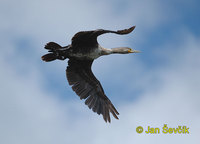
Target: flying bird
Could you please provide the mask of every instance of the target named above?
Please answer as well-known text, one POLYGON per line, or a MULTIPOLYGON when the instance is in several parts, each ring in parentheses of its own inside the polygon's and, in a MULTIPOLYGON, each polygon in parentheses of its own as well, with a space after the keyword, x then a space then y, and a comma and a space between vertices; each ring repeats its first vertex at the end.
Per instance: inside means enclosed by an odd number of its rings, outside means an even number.
POLYGON ((104 120, 109 122, 111 121, 110 116, 110 112, 117 120, 119 114, 115 107, 105 94, 100 82, 98 80, 94 75, 91 69, 92 64, 94 60, 101 56, 105 55, 116 54, 121 54, 138 53, 139 51, 126 47, 110 48, 112 49, 102 48, 97 41, 97 36, 107 33, 112 33, 122 35, 131 33, 135 28, 134 26, 127 29, 114 31, 108 30, 100 29, 89 31, 81 31, 77 33, 73 36, 71 44, 63 47, 58 44, 54 42, 50 42, 46 44, 44 48, 48 50, 49 53, 44 55, 41 57, 43 61, 48 62, 58 59, 59 60, 64 60, 68 58, 68 65, 66 71, 66 76, 69 83, 72 87, 73 91, 82 99, 86 99, 85 104, 91 109, 98 114, 102 114, 104 120))

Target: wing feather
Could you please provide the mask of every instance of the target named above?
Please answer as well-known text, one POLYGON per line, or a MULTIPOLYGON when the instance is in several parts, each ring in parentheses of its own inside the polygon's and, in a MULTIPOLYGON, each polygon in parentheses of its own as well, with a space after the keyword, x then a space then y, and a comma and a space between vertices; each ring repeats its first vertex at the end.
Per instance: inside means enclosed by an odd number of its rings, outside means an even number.
POLYGON ((89 31, 81 31, 75 34, 72 39, 72 45, 74 52, 83 52, 81 53, 87 52, 94 48, 98 45, 97 38, 100 35, 107 33, 113 33, 121 35, 128 34, 132 32, 135 28, 135 26, 133 26, 127 29, 119 30, 115 31, 109 30, 100 29, 89 31))
POLYGON ((91 67, 93 60, 82 60, 70 59, 68 62, 68 66, 66 71, 66 75, 69 83, 72 87, 72 88, 80 98, 81 99, 86 99, 85 102, 86 105, 95 112, 100 115, 101 114, 106 122, 110 122, 110 113, 117 119, 118 119, 117 115, 119 115, 119 114, 111 102, 105 94, 101 85, 94 75, 91 70, 91 67))

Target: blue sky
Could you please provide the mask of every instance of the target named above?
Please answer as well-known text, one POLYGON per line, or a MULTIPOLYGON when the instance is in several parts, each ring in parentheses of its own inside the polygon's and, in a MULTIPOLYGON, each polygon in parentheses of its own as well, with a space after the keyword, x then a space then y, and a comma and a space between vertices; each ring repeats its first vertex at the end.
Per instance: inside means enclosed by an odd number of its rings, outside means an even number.
POLYGON ((86 1, 74 0, 60 0, 54 1, 40 0, 30 1, 20 0, 16 1, 0 0, 0 41, 1 45, 0 62, 1 69, 0 74, 1 81, 0 84, 0 143, 12 144, 39 143, 57 143, 61 144, 65 143, 90 143, 88 144, 113 143, 119 144, 122 143, 188 143, 199 144, 200 119, 199 104, 200 100, 199 96, 200 74, 200 61, 199 57, 200 53, 200 28, 199 7, 200 3, 198 0, 184 1, 175 0, 171 1, 148 0, 100 1, 84 0, 86 1), (104 56, 95 61, 92 68, 96 76, 101 82, 107 95, 113 102, 120 114, 118 120, 112 119, 112 123, 108 124, 104 122, 102 117, 94 113, 84 105, 84 101, 80 101, 68 84, 65 75, 65 70, 67 65, 67 61, 56 61, 49 63, 45 63, 41 61, 40 57, 46 53, 44 46, 48 41, 54 41, 62 45, 69 45, 72 35, 81 30, 88 30, 101 28, 115 30, 127 28, 136 24, 136 28, 131 34, 122 36, 111 34, 103 35, 98 38, 99 43, 104 47, 109 48, 122 46, 126 46, 143 51, 138 54, 104 56), (135 130, 137 126, 141 125, 145 128, 148 126, 161 128, 165 123, 170 127, 175 127, 182 125, 189 127, 190 134, 186 135, 171 134, 160 134, 150 135, 143 133, 138 135, 135 130))

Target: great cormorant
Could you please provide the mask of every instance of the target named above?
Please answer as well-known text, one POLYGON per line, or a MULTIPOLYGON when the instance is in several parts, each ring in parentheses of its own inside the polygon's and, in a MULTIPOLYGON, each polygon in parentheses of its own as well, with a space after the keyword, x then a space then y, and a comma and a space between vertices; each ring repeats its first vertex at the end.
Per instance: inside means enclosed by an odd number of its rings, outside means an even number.
POLYGON ((120 115, 112 103, 105 94, 103 89, 100 83, 94 75, 91 69, 92 64, 94 60, 103 55, 107 55, 117 53, 122 54, 135 53, 140 52, 127 47, 123 47, 108 49, 101 47, 97 41, 97 37, 102 34, 109 33, 113 33, 122 35, 131 33, 134 30, 135 26, 131 27, 132 28, 117 31, 105 30, 101 29, 89 31, 82 31, 75 34, 72 39, 72 43, 70 45, 63 47, 58 44, 54 42, 50 42, 46 44, 45 48, 50 52, 42 57, 42 60, 47 62, 52 61, 57 59, 62 60, 69 59, 67 68, 66 73, 67 79, 72 88, 81 99, 86 99, 85 104, 91 109, 98 114, 102 114, 105 121, 110 123, 110 112, 117 119, 118 119, 117 115, 120 115))

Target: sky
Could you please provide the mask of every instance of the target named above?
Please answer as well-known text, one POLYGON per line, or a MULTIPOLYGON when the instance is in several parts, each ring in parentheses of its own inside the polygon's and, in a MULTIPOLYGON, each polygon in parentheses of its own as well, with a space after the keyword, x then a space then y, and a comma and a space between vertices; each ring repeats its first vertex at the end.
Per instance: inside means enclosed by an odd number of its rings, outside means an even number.
POLYGON ((142 144, 147 143, 153 144, 158 143, 169 144, 167 143, 199 144, 200 118, 200 88, 200 57, 200 33, 199 0, 175 0, 171 1, 151 0, 116 0, 103 0, 99 1, 91 0, 36 0, 32 1, 24 0, 0 0, 0 45, 1 49, 0 58, 0 144, 46 144, 77 144, 81 143, 98 144, 125 143, 129 144, 138 143, 142 144), (99 57, 93 64, 92 71, 101 82, 106 94, 120 113, 118 121, 111 116, 111 123, 105 123, 102 117, 92 112, 79 98, 72 90, 66 79, 65 72, 68 60, 46 63, 41 60, 41 56, 47 53, 43 45, 52 40, 64 46, 70 44, 72 36, 77 32, 82 30, 105 29, 115 30, 127 28, 136 25, 135 29, 131 34, 121 36, 113 34, 101 35, 97 41, 104 47, 108 48, 126 46, 141 51, 141 53, 125 55, 114 55, 99 57), (162 129, 165 123, 170 128, 181 126, 189 127, 189 134, 163 134, 162 129), (135 131, 138 126, 142 126, 146 131, 148 126, 152 128, 160 128, 160 134, 148 134, 144 132, 140 134, 135 131))

